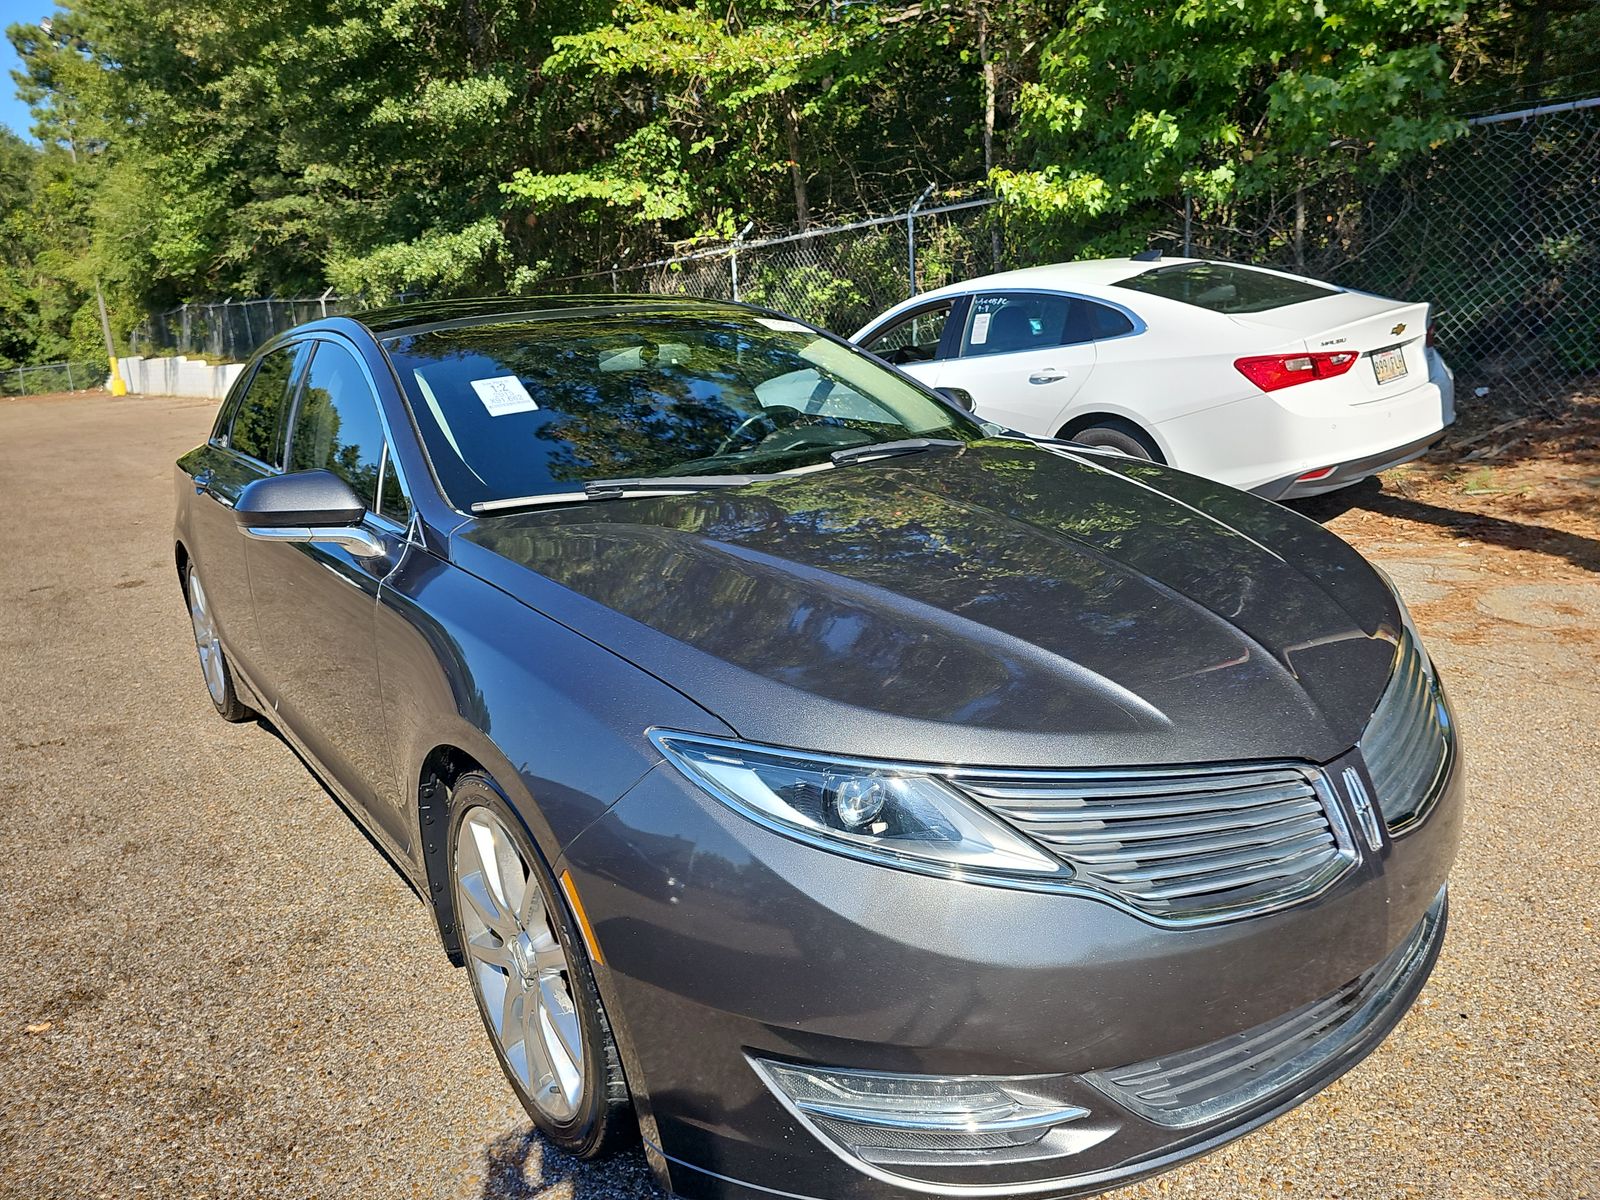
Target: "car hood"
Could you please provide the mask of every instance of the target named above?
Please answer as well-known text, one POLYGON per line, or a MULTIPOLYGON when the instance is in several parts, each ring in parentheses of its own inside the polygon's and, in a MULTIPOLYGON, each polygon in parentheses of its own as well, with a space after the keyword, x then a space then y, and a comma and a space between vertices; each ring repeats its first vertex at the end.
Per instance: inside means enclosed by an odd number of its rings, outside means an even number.
POLYGON ((455 561, 671 684, 750 740, 888 758, 995 765, 1071 766, 1098 763, 1173 763, 1291 757, 1325 762, 1354 745, 1389 674, 1399 616, 1393 597, 1369 565, 1332 534, 1279 506, 1154 464, 991 439, 965 448, 852 465, 731 490, 612 501, 471 521, 451 539, 455 561))

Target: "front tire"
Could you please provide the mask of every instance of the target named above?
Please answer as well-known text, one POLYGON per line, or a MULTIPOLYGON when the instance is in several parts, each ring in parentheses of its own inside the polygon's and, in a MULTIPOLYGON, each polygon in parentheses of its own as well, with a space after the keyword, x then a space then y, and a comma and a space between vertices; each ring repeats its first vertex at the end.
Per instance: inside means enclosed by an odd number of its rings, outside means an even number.
POLYGON ((458 934, 475 1001, 502 1070, 539 1131, 562 1150, 584 1159, 602 1158, 629 1142, 636 1132, 628 1089, 585 946, 555 881, 521 822, 487 776, 472 771, 459 778, 452 789, 448 860, 458 934))
POLYGON ((215 616, 192 561, 187 565, 184 582, 185 595, 189 607, 197 651, 208 694, 219 715, 226 721, 237 723, 254 718, 257 713, 239 700, 230 668, 217 631, 215 616))

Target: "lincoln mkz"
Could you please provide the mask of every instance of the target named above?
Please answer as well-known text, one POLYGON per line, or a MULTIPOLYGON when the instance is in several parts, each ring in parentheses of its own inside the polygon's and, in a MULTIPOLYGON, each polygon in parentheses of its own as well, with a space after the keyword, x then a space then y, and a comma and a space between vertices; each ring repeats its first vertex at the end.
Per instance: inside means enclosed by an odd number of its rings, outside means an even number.
POLYGON ((595 1158, 639 1138, 665 1187, 688 1198, 1088 1195, 1208 1151, 1302 1102, 1372 1051, 1412 1004, 1438 956, 1463 805, 1458 736, 1438 675, 1391 583, 1338 538, 1284 507, 1151 461, 990 427, 884 362, 804 324, 745 306, 660 298, 455 302, 310 323, 266 344, 232 388, 207 442, 179 460, 175 554, 209 696, 225 719, 270 721, 425 901, 448 956, 463 965, 495 1055, 539 1131, 569 1153, 595 1158))

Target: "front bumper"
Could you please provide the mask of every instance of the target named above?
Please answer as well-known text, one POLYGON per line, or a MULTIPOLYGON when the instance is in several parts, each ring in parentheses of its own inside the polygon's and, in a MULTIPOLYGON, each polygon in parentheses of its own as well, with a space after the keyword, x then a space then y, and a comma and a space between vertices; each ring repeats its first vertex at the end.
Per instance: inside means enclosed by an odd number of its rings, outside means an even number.
POLYGON ((1445 923, 1443 887, 1459 835, 1462 782, 1455 767, 1431 816, 1397 841, 1387 838, 1328 893, 1291 909, 1207 928, 1162 929, 1093 899, 1012 891, 909 875, 803 847, 742 820, 662 766, 569 847, 567 858, 605 956, 599 982, 612 1016, 651 1160, 669 1188, 683 1197, 791 1196, 862 1200, 919 1195, 1064 1197, 1091 1194, 1205 1153, 1300 1103, 1370 1053, 1411 1005, 1438 953, 1445 923), (1090 1112, 1073 1130, 1083 1145, 1068 1156, 969 1169, 864 1163, 817 1135, 756 1073, 751 1058, 903 1074, 1054 1077, 1065 1098, 1090 1112), (1321 1034, 1266 1070, 1272 1085, 1212 1109, 1181 1112, 1176 1124, 1148 1106, 1150 1073, 1178 1073, 1195 1053, 1252 1041, 1311 1006, 1332 1004, 1350 1019, 1338 1025, 1313 1014, 1321 1034), (1334 1003, 1364 979, 1379 978, 1356 1005, 1334 1003))

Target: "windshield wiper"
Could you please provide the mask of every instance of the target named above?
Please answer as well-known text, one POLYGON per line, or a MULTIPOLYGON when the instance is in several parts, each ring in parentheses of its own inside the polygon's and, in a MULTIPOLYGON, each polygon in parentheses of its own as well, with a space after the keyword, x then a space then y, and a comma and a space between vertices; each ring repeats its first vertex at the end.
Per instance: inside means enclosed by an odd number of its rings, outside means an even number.
POLYGON ((956 440, 916 437, 907 439, 850 447, 832 452, 830 459, 839 465, 926 451, 934 449, 962 448, 965 443, 956 440))
POLYGON ((761 482, 784 478, 785 474, 720 474, 700 476, 675 476, 605 479, 585 481, 581 491, 548 493, 508 499, 477 502, 470 507, 473 513, 487 513, 516 509, 579 503, 592 500, 607 500, 620 498, 680 495, 706 490, 737 488, 761 482))
POLYGON ((711 489, 743 487, 772 477, 753 474, 720 474, 703 476, 679 476, 619 478, 586 481, 583 486, 584 493, 591 499, 608 499, 622 496, 661 495, 679 494, 711 489))

